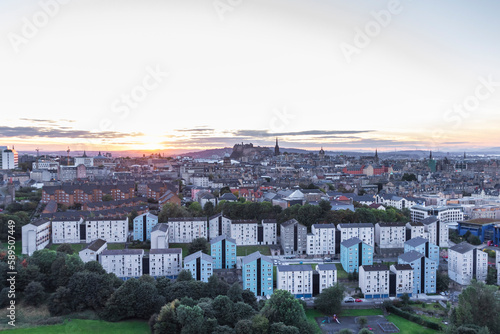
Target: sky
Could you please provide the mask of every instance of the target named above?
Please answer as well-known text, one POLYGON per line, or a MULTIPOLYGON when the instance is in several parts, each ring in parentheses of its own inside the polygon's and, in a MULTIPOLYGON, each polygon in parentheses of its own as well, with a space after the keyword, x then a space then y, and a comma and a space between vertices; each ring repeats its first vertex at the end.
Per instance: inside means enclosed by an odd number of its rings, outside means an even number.
POLYGON ((102 151, 133 150, 197 150, 232 146, 241 142, 272 147, 277 136, 282 147, 335 150, 372 150, 387 151, 407 149, 468 150, 497 147, 500 139, 500 21, 495 17, 500 11, 500 2, 492 0, 475 2, 456 0, 387 1, 265 0, 194 0, 190 1, 148 0, 55 0, 23 1, 5 0, 0 3, 0 145, 12 146, 21 151, 79 150, 102 151))

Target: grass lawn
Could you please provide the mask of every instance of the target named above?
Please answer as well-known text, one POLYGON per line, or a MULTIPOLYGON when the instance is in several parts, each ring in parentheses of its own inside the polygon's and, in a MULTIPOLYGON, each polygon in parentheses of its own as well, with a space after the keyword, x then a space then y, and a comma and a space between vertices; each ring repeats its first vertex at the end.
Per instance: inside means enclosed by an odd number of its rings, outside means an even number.
POLYGON ((383 315, 383 313, 381 309, 343 309, 340 316, 366 316, 383 315))
MULTIPOLYGON (((16 241, 15 242, 15 255, 19 256, 22 255, 22 245, 20 240, 16 241)), ((8 242, 3 242, 1 243, 0 244, 0 249, 3 250, 7 251, 8 249, 8 242)))
POLYGON ((309 323, 313 324, 315 331, 316 334, 320 334, 321 332, 321 330, 315 319, 315 318, 320 317, 324 317, 324 315, 320 312, 318 310, 312 309, 306 309, 305 311, 307 319, 309 323))
POLYGON ((419 325, 410 321, 395 315, 392 314, 388 316, 387 315, 386 319, 392 322, 400 329, 400 333, 411 334, 430 334, 437 333, 439 332, 419 325))
POLYGON ((185 243, 170 243, 169 246, 169 248, 181 248, 182 250, 182 257, 185 258, 188 254, 188 252, 189 244, 185 243))
POLYGON ((336 263, 337 273, 337 278, 340 279, 348 279, 348 273, 345 271, 340 263, 338 263, 337 265, 336 263))
POLYGON ((244 256, 249 255, 257 251, 259 251, 262 255, 271 256, 269 246, 263 245, 255 245, 253 246, 237 246, 237 256, 244 256))
POLYGON ((125 244, 123 243, 107 243, 107 249, 112 250, 125 249, 125 244))
POLYGON ((145 333, 143 334, 151 333, 147 322, 143 321, 127 321, 114 323, 97 320, 89 320, 73 319, 62 324, 46 326, 42 326, 29 328, 15 329, 16 334, 20 334, 24 333, 29 334, 57 334, 76 333, 74 334, 83 333, 107 333, 126 334, 145 333))
MULTIPOLYGON (((74 244, 70 244, 71 248, 73 249, 75 253, 77 253, 83 249, 86 244, 78 243, 74 244)), ((62 244, 53 244, 48 248, 51 250, 57 250, 57 248, 62 244)))

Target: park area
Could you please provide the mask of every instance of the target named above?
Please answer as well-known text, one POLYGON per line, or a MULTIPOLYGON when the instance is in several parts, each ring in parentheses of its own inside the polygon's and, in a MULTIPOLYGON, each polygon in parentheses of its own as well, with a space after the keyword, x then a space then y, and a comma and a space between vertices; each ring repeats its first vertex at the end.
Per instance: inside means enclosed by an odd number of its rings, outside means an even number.
POLYGON ((338 323, 332 315, 327 316, 316 310, 309 309, 305 312, 309 321, 317 324, 318 329, 317 333, 337 333, 343 329, 348 329, 357 334, 361 328, 364 327, 377 334, 394 333, 417 334, 428 334, 439 333, 437 331, 424 327, 398 316, 394 315, 384 315, 381 309, 361 309, 343 310, 341 314, 337 315, 338 323), (367 320, 359 320, 363 318, 367 320))
POLYGON ((129 334, 133 334, 150 333, 148 324, 144 321, 126 321, 113 323, 99 320, 88 320, 75 319, 71 320, 66 320, 61 324, 18 329, 12 330, 13 333, 18 334, 62 334, 71 333, 75 334, 92 333, 129 334))

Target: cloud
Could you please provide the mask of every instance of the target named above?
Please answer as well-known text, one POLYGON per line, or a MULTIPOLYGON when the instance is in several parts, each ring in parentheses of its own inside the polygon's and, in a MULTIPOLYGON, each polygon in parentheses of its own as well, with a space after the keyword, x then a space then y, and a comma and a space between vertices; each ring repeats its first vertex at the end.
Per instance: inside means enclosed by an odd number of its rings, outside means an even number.
POLYGON ((209 132, 212 133, 216 130, 215 129, 205 128, 194 128, 190 129, 179 129, 174 131, 179 132, 192 132, 201 133, 205 133, 209 132))
POLYGON ((328 135, 343 135, 358 134, 365 133, 374 132, 374 130, 310 130, 294 132, 270 132, 267 130, 239 130, 232 132, 236 135, 254 137, 259 137, 294 136, 305 136, 328 135))
POLYGON ((35 127, 14 127, 0 126, 0 136, 5 138, 9 137, 26 138, 38 137, 53 138, 79 138, 106 139, 121 138, 142 136, 143 134, 138 132, 130 133, 123 133, 111 131, 93 132, 85 130, 68 130, 67 127, 61 128, 35 127))

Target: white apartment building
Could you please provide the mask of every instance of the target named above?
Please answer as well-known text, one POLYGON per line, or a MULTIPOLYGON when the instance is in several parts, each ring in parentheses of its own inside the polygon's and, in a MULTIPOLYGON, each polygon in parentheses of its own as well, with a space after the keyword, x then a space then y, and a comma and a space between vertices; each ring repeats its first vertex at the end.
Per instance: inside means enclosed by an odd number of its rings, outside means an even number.
POLYGON ((168 218, 169 243, 191 243, 194 239, 199 238, 207 238, 207 219, 204 217, 191 217, 187 218, 168 218))
POLYGON ((485 282, 488 269, 488 254, 473 246, 466 242, 463 242, 448 249, 448 276, 454 281, 462 285, 468 285, 472 279, 485 282))
POLYGON ((412 239, 417 237, 421 237, 426 238, 425 228, 423 223, 421 222, 409 222, 407 223, 406 224, 406 230, 407 240, 412 239))
POLYGON ((359 286, 364 295, 366 299, 379 298, 389 298, 389 268, 385 265, 378 264, 376 265, 366 265, 360 266, 359 271, 359 286))
POLYGON ((273 245, 277 244, 277 223, 275 219, 263 219, 261 223, 261 226, 258 226, 258 240, 257 240, 259 245, 273 245), (262 236, 261 238, 261 234, 260 229, 262 229, 262 236))
POLYGON ((192 183, 194 186, 201 187, 209 187, 209 183, 210 181, 208 176, 193 176, 192 179, 192 183))
POLYGON ((407 208, 410 208, 416 205, 420 202, 424 202, 426 201, 413 198, 405 197, 398 196, 394 194, 378 194, 375 199, 376 204, 382 204, 388 206, 394 207, 400 210, 407 208))
POLYGON ((210 217, 209 218, 209 238, 210 240, 219 236, 224 235, 228 236, 229 238, 231 235, 231 219, 226 217, 221 213, 218 214, 210 217))
POLYGON ((81 218, 78 220, 60 220, 56 219, 52 220, 52 244, 71 243, 81 243, 80 230, 80 225, 83 224, 83 219, 81 218))
POLYGON ((390 279, 390 294, 399 297, 406 293, 411 297, 413 292, 414 286, 413 276, 414 270, 409 264, 394 264, 390 266, 390 277, 394 274, 394 285, 393 287, 390 279))
POLYGON ((89 243, 95 240, 100 238, 105 240, 109 243, 126 243, 129 228, 128 225, 128 216, 124 219, 106 219, 102 220, 98 219, 94 220, 87 220, 83 223, 86 237, 86 242, 89 243))
POLYGON ((231 237, 236 241, 236 245, 240 246, 241 245, 258 245, 258 225, 257 221, 253 220, 233 220, 231 224, 231 237))
POLYGON ((334 224, 313 224, 311 228, 311 233, 307 235, 307 251, 306 249, 308 255, 324 255, 335 254, 335 238, 336 228, 334 224))
POLYGON ((302 297, 312 297, 313 285, 313 271, 311 265, 277 265, 277 289, 286 290, 293 294, 294 296, 299 298, 302 297))
POLYGON ((381 249, 388 248, 403 248, 406 240, 406 224, 397 222, 390 223, 384 222, 380 222, 375 225, 375 241, 381 249))
POLYGON ((99 256, 103 251, 107 249, 107 243, 105 240, 101 239, 97 239, 88 245, 78 253, 82 261, 85 263, 92 261, 98 261, 99 263, 99 256))
POLYGON ((318 272, 319 276, 319 293, 320 293, 325 289, 331 287, 337 283, 337 270, 335 264, 331 263, 327 264, 318 264, 316 267, 316 271, 318 272))
POLYGON ((449 236, 449 228, 447 223, 439 219, 435 216, 431 216, 422 220, 423 225, 424 223, 425 234, 423 237, 429 240, 429 242, 436 245, 440 247, 448 247, 449 243, 448 244, 449 236))
POLYGON ((168 224, 166 223, 157 223, 153 228, 151 232, 151 249, 165 249, 169 247, 168 230, 168 224))
POLYGON ((35 251, 43 249, 48 245, 50 241, 51 231, 51 221, 44 219, 39 219, 22 226, 22 254, 28 254, 30 257, 35 251))
POLYGON ((340 232, 341 238, 341 242, 355 237, 361 240, 362 242, 374 247, 374 225, 370 223, 353 223, 349 224, 338 224, 337 228, 340 232))
POLYGON ((410 208, 412 222, 422 221, 431 216, 436 216, 440 221, 445 222, 454 222, 463 221, 464 217, 464 211, 463 207, 459 206, 426 206, 416 205, 410 208))
POLYGON ((0 146, 0 169, 7 170, 18 168, 18 155, 17 151, 13 149, 9 149, 5 146, 0 146))
POLYGON ((36 161, 32 163, 32 170, 41 169, 53 169, 57 170, 59 167, 59 162, 51 160, 39 160, 38 162, 36 161))
POLYGON ((106 272, 113 273, 118 277, 124 279, 133 278, 137 278, 141 276, 143 272, 142 261, 144 254, 144 249, 121 249, 119 250, 104 250, 99 257, 99 261, 106 272))
POLYGON ((154 277, 164 277, 162 276, 176 277, 182 269, 182 248, 165 248, 163 249, 151 249, 149 255, 149 274, 154 277))

